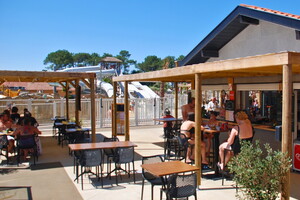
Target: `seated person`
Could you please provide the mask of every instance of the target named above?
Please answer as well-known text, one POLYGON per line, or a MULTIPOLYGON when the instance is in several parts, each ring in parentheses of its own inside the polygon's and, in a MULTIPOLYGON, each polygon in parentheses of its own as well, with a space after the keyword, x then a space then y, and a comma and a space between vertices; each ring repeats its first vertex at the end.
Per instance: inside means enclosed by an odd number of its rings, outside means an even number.
MULTIPOLYGON (((2 113, 0 116, 0 132, 9 130, 12 131, 13 125, 13 124, 9 116, 11 116, 7 113, 2 113)), ((14 139, 13 137, 8 135, 7 137, 8 141, 8 152, 13 153, 14 145, 14 139)))
MULTIPOLYGON (((189 144, 187 151, 187 157, 186 162, 191 162, 191 160, 194 160, 195 156, 194 148, 195 140, 194 134, 195 129, 194 114, 188 114, 188 118, 186 121, 185 120, 181 126, 180 131, 180 132, 186 136, 187 141, 189 144)), ((201 143, 201 150, 202 166, 203 164, 204 168, 208 168, 208 162, 206 157, 205 148, 205 144, 202 140, 201 143)))
POLYGON ((235 114, 235 118, 238 125, 233 127, 230 133, 228 140, 220 145, 219 148, 220 163, 218 163, 218 167, 222 170, 224 170, 224 168, 232 156, 233 156, 231 152, 227 152, 225 156, 225 161, 224 158, 224 149, 228 149, 233 150, 234 154, 238 154, 240 151, 240 145, 235 145, 236 143, 240 144, 240 140, 251 141, 252 141, 253 137, 253 129, 250 120, 249 121, 248 116, 244 111, 240 111, 235 114))
POLYGON ((10 114, 10 118, 11 118, 14 124, 16 124, 20 118, 20 114, 18 112, 18 108, 14 106, 11 111, 13 113, 10 114))
MULTIPOLYGON (((167 138, 169 134, 172 129, 173 126, 173 122, 169 121, 170 122, 165 121, 163 124, 164 132, 164 137, 167 138)), ((161 118, 174 118, 171 114, 170 110, 169 109, 165 109, 165 115, 161 118)))
POLYGON ((20 118, 17 124, 19 125, 23 125, 23 122, 24 118, 30 118, 31 124, 31 126, 38 127, 39 125, 38 123, 34 117, 33 118, 31 114, 28 110, 27 112, 25 112, 23 117, 20 118))
MULTIPOLYGON (((20 135, 28 135, 41 134, 41 131, 40 131, 35 127, 31 125, 31 119, 29 117, 25 117, 23 120, 23 125, 18 127, 14 132, 14 134, 13 135, 17 137, 20 135)), ((25 161, 28 154, 29 150, 28 149, 24 149, 23 152, 23 157, 25 161)))

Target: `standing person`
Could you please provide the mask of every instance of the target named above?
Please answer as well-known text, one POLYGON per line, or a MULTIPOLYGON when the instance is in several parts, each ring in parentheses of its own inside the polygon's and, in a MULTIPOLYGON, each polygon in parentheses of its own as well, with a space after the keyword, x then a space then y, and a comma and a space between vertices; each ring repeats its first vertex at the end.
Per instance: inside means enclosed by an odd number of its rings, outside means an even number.
POLYGON ((225 161, 224 158, 224 149, 229 149, 233 150, 234 154, 238 154, 240 151, 240 141, 252 141, 253 137, 253 128, 251 123, 249 119, 248 120, 248 116, 244 111, 240 111, 235 114, 235 118, 238 125, 232 128, 228 140, 220 145, 219 148, 220 163, 218 163, 218 167, 222 170, 224 170, 224 168, 232 156, 231 152, 227 152, 225 156, 225 161))
POLYGON ((14 124, 16 124, 20 118, 20 114, 18 112, 18 108, 14 106, 11 111, 13 113, 10 114, 10 118, 11 118, 14 124))
POLYGON ((207 109, 209 111, 217 111, 218 109, 218 104, 215 97, 213 97, 209 103, 208 102, 207 109))
MULTIPOLYGON (((183 143, 187 142, 189 143, 187 151, 187 157, 186 162, 191 162, 195 157, 195 152, 194 148, 195 142, 195 129, 194 114, 188 114, 188 118, 186 121, 185 120, 181 126, 180 131, 180 132, 186 136, 186 141, 183 141, 183 143)), ((206 157, 205 148, 205 144, 202 140, 201 142, 201 153, 202 163, 203 169, 208 169, 208 162, 206 157)))
POLYGON ((195 98, 191 98, 191 100, 187 103, 189 104, 186 104, 181 107, 182 111, 182 115, 183 121, 186 121, 188 118, 188 114, 191 114, 189 113, 194 114, 195 112, 195 98))
MULTIPOLYGON (((171 130, 172 132, 173 122, 169 121, 164 121, 163 123, 164 133, 164 137, 167 138, 168 138, 169 135, 170 137, 171 130)), ((166 110, 165 108, 165 113, 164 113, 165 115, 161 118, 174 118, 171 114, 170 110, 167 108, 166 110)))

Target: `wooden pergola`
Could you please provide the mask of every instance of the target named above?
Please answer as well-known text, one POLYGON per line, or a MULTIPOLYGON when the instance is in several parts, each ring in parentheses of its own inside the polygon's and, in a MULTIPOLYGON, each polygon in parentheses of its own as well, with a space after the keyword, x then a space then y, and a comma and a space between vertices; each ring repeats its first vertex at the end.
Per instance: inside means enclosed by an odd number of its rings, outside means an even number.
MULTIPOLYGON (((96 140, 96 124, 95 111, 94 113, 95 107, 95 85, 96 73, 68 72, 49 72, 27 71, 8 71, 0 71, 0 85, 6 82, 54 82, 59 83, 65 90, 67 94, 69 90, 70 85, 74 87, 74 88, 78 88, 79 84, 79 81, 82 81, 86 86, 90 88, 91 93, 90 97, 91 103, 91 121, 92 141, 95 142, 96 140)), ((66 95, 66 118, 69 119, 69 95, 66 95)), ((76 124, 79 125, 79 111, 76 106, 75 113, 76 124)), ((77 94, 77 89, 76 92, 77 94)))
MULTIPOLYGON (((286 152, 290 157, 292 153, 292 100, 292 87, 294 80, 293 75, 300 74, 300 53, 292 52, 279 52, 281 53, 276 53, 219 61, 196 64, 150 72, 128 75, 121 76, 113 78, 114 94, 117 92, 117 82, 125 82, 124 103, 125 101, 125 139, 130 141, 129 120, 128 84, 130 81, 151 82, 175 82, 175 117, 178 118, 178 98, 177 94, 179 82, 191 82, 192 86, 195 90, 195 121, 197 125, 195 129, 195 143, 196 160, 195 161, 196 166, 200 167, 198 178, 198 184, 201 185, 201 145, 200 147, 201 141, 201 129, 200 125, 202 121, 201 114, 202 90, 203 81, 207 79, 212 79, 229 78, 233 80, 238 77, 266 77, 280 75, 282 79, 282 152, 286 152)), ((289 199, 290 195, 290 173, 287 173, 282 188, 282 199, 289 199)), ((113 123, 112 131, 115 136, 116 134, 116 123, 113 123)), ((113 122, 116 122, 116 113, 113 114, 113 122)), ((114 107, 116 105, 116 95, 114 95, 114 107)), ((116 112, 116 108, 113 111, 116 112)))

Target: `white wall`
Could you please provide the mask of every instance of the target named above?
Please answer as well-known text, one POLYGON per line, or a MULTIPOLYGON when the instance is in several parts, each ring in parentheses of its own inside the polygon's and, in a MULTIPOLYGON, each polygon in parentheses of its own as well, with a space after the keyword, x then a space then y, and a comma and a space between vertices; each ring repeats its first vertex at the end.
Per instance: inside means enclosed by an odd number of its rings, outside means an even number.
POLYGON ((208 62, 220 60, 250 56, 265 54, 270 53, 275 53, 285 51, 295 51, 300 52, 300 40, 296 40, 295 29, 290 28, 264 21, 260 20, 260 25, 250 25, 234 38, 219 51, 219 58, 209 58, 208 62))

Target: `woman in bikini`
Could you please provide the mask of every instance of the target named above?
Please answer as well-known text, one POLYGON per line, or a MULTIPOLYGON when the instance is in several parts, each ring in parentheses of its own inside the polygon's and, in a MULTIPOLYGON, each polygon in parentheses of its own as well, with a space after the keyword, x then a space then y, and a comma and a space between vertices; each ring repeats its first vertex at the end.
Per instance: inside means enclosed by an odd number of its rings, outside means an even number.
MULTIPOLYGON (((187 141, 189 143, 187 151, 187 157, 186 162, 191 162, 195 157, 194 147, 195 141, 195 129, 194 114, 188 114, 188 118, 186 121, 185 120, 181 126, 180 131, 180 132, 186 136, 186 141, 183 141, 185 142, 187 141)), ((201 145, 201 149, 202 165, 205 167, 203 168, 207 167, 208 163, 205 152, 205 144, 202 140, 201 145)))
POLYGON ((228 152, 225 156, 225 162, 224 159, 224 149, 228 149, 233 150, 234 154, 236 154, 240 152, 240 147, 238 144, 238 149, 232 146, 234 143, 238 143, 243 140, 248 141, 252 141, 253 137, 253 130, 252 125, 249 119, 248 120, 248 116, 244 111, 240 111, 235 114, 235 118, 237 123, 237 126, 233 127, 230 133, 228 140, 220 145, 219 148, 220 163, 218 163, 218 167, 222 170, 224 170, 224 168, 230 159, 233 155, 232 152, 228 152))

